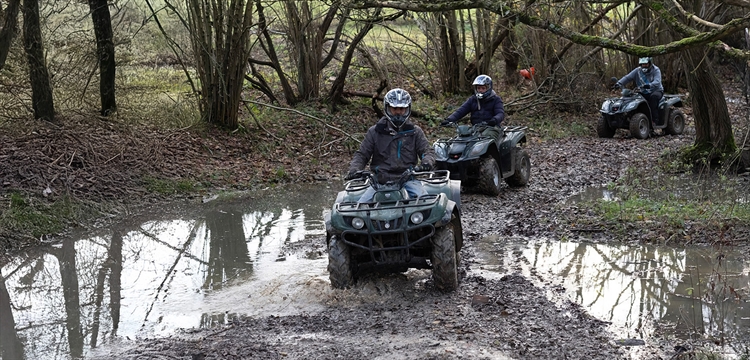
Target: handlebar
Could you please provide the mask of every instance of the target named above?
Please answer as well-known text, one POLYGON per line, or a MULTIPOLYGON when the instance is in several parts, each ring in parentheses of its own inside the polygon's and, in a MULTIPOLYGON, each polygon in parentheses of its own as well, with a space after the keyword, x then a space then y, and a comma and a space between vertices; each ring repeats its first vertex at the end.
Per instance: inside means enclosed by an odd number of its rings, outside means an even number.
POLYGON ((355 172, 355 177, 351 180, 369 180, 370 186, 377 190, 386 190, 401 189, 407 182, 413 178, 413 176, 416 172, 410 168, 403 172, 397 180, 391 180, 386 182, 382 184, 379 182, 376 174, 367 170, 362 170, 355 172))

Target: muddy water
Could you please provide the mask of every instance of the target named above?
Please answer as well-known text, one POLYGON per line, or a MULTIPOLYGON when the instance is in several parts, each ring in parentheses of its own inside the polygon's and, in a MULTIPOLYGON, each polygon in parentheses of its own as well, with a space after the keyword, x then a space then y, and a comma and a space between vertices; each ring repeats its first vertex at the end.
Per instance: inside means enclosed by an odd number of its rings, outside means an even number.
POLYGON ((482 239, 479 251, 480 272, 501 275, 508 272, 519 272, 544 284, 561 285, 570 299, 583 306, 595 317, 612 323, 611 330, 621 339, 649 339, 655 336, 670 335, 682 340, 708 338, 720 343, 746 343, 750 338, 750 305, 747 300, 750 287, 750 264, 745 257, 730 248, 676 248, 661 246, 591 244, 576 242, 558 242, 511 240, 490 236, 482 239))
MULTIPOLYGON (((7 358, 23 353, 27 359, 63 359, 85 356, 91 349, 120 337, 137 338, 168 335, 182 328, 204 327, 231 322, 235 315, 285 315, 314 312, 325 307, 332 296, 326 273, 326 254, 303 245, 308 241, 322 241, 324 233, 323 217, 336 195, 335 185, 306 186, 264 190, 243 201, 211 200, 202 205, 188 204, 161 211, 146 219, 134 219, 99 233, 71 237, 54 246, 29 253, 0 269, 0 327, 7 358)), ((520 271, 544 284, 561 284, 570 298, 579 303, 597 317, 610 322, 619 337, 644 339, 657 334, 672 334, 683 337, 747 338, 750 320, 746 299, 749 282, 748 263, 733 256, 731 250, 689 249, 595 245, 582 243, 552 243, 541 241, 515 241, 488 236, 480 240, 474 271, 489 277, 520 271)), ((428 274, 414 270, 412 276, 427 278, 428 274)))
MULTIPOLYGON (((323 241, 325 231, 322 215, 332 204, 337 192, 324 184, 310 187, 292 187, 265 190, 241 202, 213 200, 199 206, 192 204, 179 205, 168 211, 176 214, 157 213, 150 219, 117 225, 101 234, 71 238, 48 248, 28 253, 1 269, 0 314, 12 313, 17 341, 9 342, 5 347, 14 354, 24 353, 27 359, 64 359, 83 356, 93 348, 118 336, 133 339, 140 337, 165 336, 180 328, 201 327, 229 322, 236 314, 255 315, 283 315, 315 309, 322 306, 319 293, 329 291, 326 269, 327 257, 320 253, 285 253, 285 249, 307 241, 323 241)), ((3 336, 13 333, 9 316, 0 316, 3 336)), ((9 359, 21 357, 9 355, 9 359)))

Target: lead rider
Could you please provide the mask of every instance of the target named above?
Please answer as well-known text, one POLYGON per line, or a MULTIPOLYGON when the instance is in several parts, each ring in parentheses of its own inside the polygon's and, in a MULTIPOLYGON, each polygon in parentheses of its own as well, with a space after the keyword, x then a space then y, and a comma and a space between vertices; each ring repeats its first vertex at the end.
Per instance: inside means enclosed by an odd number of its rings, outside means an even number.
POLYGON ((659 118, 658 105, 663 95, 663 88, 660 69, 654 64, 652 57, 643 57, 639 59, 639 66, 618 81, 614 86, 617 89, 621 88, 631 82, 635 82, 636 85, 640 90, 641 95, 647 100, 651 114, 652 130, 656 123, 661 123, 661 121, 657 121, 659 118))
MULTIPOLYGON (((411 169, 418 171, 428 171, 433 168, 435 161, 435 154, 433 148, 427 139, 422 129, 411 122, 409 118, 411 113, 411 97, 407 91, 396 88, 389 91, 384 98, 384 116, 373 126, 369 128, 359 149, 354 155, 345 179, 349 180, 357 177, 357 172, 364 169, 369 161, 371 171, 377 175, 378 182, 382 184, 399 179, 406 170, 411 169), (421 165, 417 165, 421 159, 421 165)), ((420 181, 412 179, 407 182, 404 187, 410 197, 416 197, 427 194, 420 181)), ((370 202, 376 192, 371 186, 360 197, 359 202, 370 202)))

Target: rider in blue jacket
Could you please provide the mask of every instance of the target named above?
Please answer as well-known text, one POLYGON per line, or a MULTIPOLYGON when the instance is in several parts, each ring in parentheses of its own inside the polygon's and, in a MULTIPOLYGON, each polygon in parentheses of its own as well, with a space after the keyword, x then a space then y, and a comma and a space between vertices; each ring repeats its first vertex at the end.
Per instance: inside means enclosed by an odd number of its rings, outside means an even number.
POLYGON ((483 135, 498 139, 500 132, 499 127, 505 116, 503 102, 501 98, 492 88, 492 79, 486 75, 479 75, 472 84, 475 94, 467 99, 464 103, 440 124, 444 126, 458 121, 466 115, 470 113, 470 118, 472 125, 480 124, 484 123, 490 127, 483 131, 483 135))
POLYGON ((654 64, 652 57, 644 57, 639 59, 639 67, 633 70, 618 81, 615 85, 616 88, 621 88, 631 82, 635 82, 636 86, 639 88, 642 95, 647 101, 651 112, 651 118, 652 124, 656 123, 661 124, 661 120, 657 121, 658 117, 658 105, 663 95, 663 88, 660 69, 654 64))

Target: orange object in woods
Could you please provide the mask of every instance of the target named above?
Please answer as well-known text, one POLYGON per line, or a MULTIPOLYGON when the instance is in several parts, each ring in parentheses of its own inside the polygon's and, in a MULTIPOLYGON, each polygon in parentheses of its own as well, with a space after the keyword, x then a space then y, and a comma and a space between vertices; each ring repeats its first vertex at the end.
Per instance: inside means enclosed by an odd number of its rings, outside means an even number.
POLYGON ((535 69, 536 68, 532 67, 529 69, 523 69, 519 71, 520 75, 526 79, 531 79, 531 77, 535 75, 535 69))

